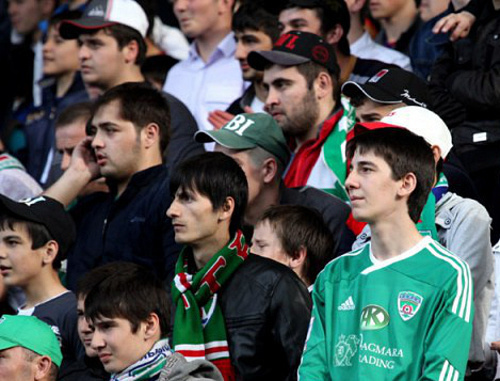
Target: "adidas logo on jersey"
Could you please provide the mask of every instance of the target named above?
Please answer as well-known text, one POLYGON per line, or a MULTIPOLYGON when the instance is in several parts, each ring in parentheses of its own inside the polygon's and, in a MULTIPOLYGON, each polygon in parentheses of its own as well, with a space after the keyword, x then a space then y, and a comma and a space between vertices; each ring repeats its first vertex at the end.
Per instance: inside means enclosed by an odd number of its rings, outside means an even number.
POLYGON ((352 296, 348 296, 350 297, 338 307, 339 312, 340 311, 344 311, 353 310, 355 309, 355 305, 353 301, 352 296))

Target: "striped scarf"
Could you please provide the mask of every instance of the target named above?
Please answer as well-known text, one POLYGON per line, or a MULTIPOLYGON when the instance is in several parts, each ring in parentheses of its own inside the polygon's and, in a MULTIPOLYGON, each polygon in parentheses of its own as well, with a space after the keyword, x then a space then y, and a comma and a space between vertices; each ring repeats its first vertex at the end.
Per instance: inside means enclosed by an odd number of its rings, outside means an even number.
POLYGON ((3 153, 4 154, 0 154, 0 170, 7 169, 19 169, 23 171, 25 171, 24 167, 19 160, 9 154, 3 153))
POLYGON ((189 247, 183 249, 176 264, 176 275, 173 282, 172 293, 173 300, 177 307, 175 317, 173 340, 175 351, 184 355, 187 360, 204 359, 211 361, 221 372, 225 381, 235 381, 235 373, 230 361, 225 324, 221 309, 217 303, 217 292, 244 261, 248 255, 249 249, 242 232, 238 231, 229 244, 216 253, 204 267, 194 275, 188 273, 188 264, 192 253, 189 247))
POLYGON ((162 339, 157 341, 150 351, 137 362, 120 372, 111 375, 110 381, 146 381, 157 380, 161 371, 167 362, 167 358, 171 356, 172 352, 167 339, 162 339))
MULTIPOLYGON (((349 200, 344 184, 346 179, 347 166, 345 154, 345 150, 347 135, 355 125, 355 110, 350 104, 346 98, 341 96, 341 107, 326 120, 322 124, 317 137, 304 143, 295 153, 284 176, 284 182, 285 186, 290 188, 308 185, 318 187, 317 185, 310 181, 310 176, 315 166, 319 160, 323 160, 329 169, 325 175, 331 179, 333 187, 321 189, 336 196, 345 202, 349 200)), ((289 148, 294 149, 293 145, 289 148)))

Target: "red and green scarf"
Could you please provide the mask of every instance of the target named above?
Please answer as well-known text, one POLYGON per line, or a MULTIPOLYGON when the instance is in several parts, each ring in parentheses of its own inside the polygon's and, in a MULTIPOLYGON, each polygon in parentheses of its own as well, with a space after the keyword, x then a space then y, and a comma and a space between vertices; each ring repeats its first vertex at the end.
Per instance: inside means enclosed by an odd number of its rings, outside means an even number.
POLYGON ((193 254, 188 246, 182 250, 176 264, 176 275, 173 282, 172 293, 173 300, 177 307, 175 317, 173 341, 175 351, 185 356, 187 360, 204 359, 213 362, 221 372, 225 381, 235 381, 235 373, 230 361, 225 324, 221 309, 217 302, 217 292, 244 261, 248 257, 249 248, 241 231, 238 231, 229 244, 216 253, 205 266, 194 275, 188 273, 188 263, 193 254))

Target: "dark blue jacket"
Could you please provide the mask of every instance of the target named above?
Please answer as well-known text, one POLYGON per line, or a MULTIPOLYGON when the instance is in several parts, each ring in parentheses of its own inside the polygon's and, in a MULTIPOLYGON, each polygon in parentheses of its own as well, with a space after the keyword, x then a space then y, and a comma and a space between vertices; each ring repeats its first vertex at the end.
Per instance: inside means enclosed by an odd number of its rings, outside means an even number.
POLYGON ((77 282, 80 277, 97 266, 114 261, 126 261, 141 264, 151 269, 162 280, 170 283, 180 247, 174 242, 174 233, 171 221, 165 214, 171 202, 169 186, 169 170, 162 164, 134 174, 126 189, 120 197, 116 200, 116 192, 92 194, 80 200, 71 211, 77 227, 77 239, 68 256, 67 275, 67 286, 74 290, 77 282))
POLYGON ((47 181, 41 181, 41 177, 45 167, 49 153, 55 146, 55 121, 61 112, 70 105, 80 102, 86 101, 89 99, 79 72, 77 72, 74 79, 73 83, 64 96, 58 98, 56 95, 56 85, 52 82, 43 89, 43 104, 30 113, 26 120, 25 131, 28 153, 26 165, 27 172, 41 184, 44 188, 51 184, 47 181))

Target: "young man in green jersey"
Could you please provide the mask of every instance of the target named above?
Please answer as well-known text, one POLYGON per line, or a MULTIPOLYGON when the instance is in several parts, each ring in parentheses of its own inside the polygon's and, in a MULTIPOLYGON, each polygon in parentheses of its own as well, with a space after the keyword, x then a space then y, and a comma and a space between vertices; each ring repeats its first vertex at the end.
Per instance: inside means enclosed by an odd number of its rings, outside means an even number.
POLYGON ((299 371, 300 380, 458 380, 464 377, 472 329, 473 307, 472 281, 468 265, 428 237, 423 238, 415 227, 434 181, 435 167, 431 149, 424 139, 396 126, 378 122, 362 124, 365 129, 375 130, 357 134, 347 145, 347 158, 350 163, 350 173, 346 180, 346 187, 351 201, 353 217, 369 224, 372 232, 371 242, 364 247, 333 260, 318 277, 312 295, 314 304, 309 335, 299 371))

